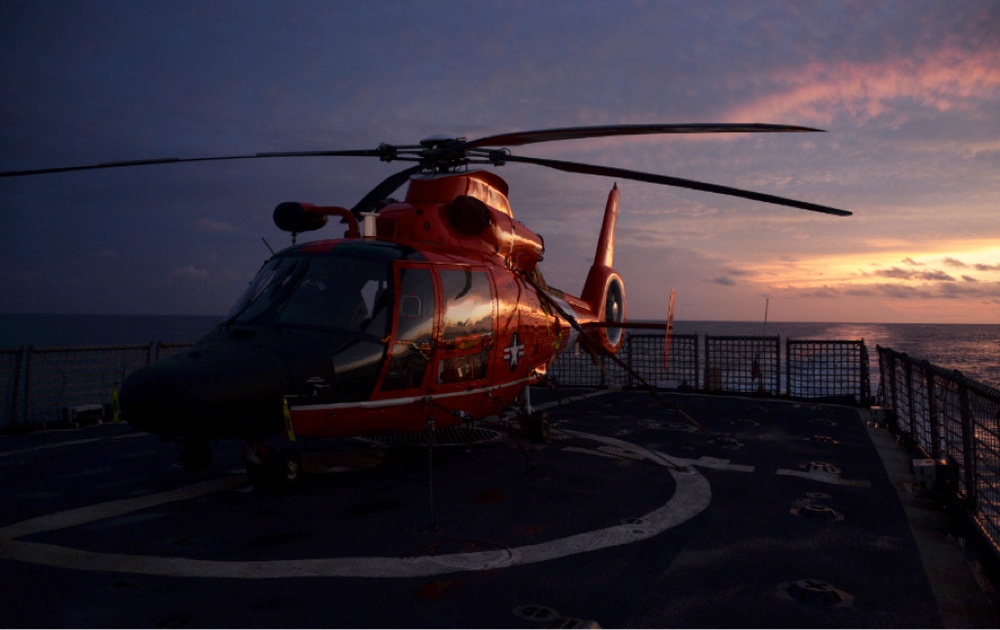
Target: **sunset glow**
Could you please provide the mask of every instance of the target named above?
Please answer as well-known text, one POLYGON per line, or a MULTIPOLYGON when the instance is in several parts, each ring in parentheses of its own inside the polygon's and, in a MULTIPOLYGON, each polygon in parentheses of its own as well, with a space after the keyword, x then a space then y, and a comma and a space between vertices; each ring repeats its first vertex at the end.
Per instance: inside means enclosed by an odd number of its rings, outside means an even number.
MULTIPOLYGON (((634 123, 755 122, 817 127, 826 133, 689 135, 579 140, 512 147, 513 153, 626 168, 768 193, 850 210, 855 216, 841 218, 697 191, 622 180, 615 266, 625 279, 629 318, 661 318, 671 289, 676 289, 679 320, 756 320, 766 299, 776 321, 1000 323, 1000 4, 991 0, 879 2, 718 2, 498 3, 425 0, 404 3, 219 1, 114 1, 103 3, 14 3, 2 8, 0 51, 6 66, 0 80, 0 171, 147 158, 243 155, 266 151, 373 149, 381 143, 413 144, 434 133, 473 138, 517 130, 634 123)), ((0 286, 8 312, 224 314, 268 254, 290 242, 270 221, 274 205, 289 200, 350 207, 382 179, 406 166, 370 158, 324 158, 195 163, 0 179, 0 286)), ((509 183, 513 214, 545 239, 544 274, 550 285, 578 294, 592 256, 611 179, 512 163, 494 170, 509 183)), ((308 238, 339 238, 343 229, 331 225, 308 238)))

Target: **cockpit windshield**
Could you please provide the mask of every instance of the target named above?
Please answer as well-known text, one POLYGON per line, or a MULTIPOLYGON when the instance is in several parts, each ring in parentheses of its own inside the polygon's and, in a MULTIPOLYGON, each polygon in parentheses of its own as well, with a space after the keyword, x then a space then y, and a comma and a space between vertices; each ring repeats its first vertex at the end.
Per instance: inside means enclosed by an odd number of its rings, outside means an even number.
POLYGON ((295 270, 302 265, 302 259, 297 257, 285 257, 283 258, 273 258, 264 265, 227 315, 225 321, 231 323, 249 323, 255 320, 271 306, 275 297, 290 282, 295 270))
POLYGON ((287 325, 332 328, 366 333, 381 337, 386 334, 389 321, 391 263, 338 254, 334 251, 304 255, 293 255, 274 258, 263 267, 227 318, 228 322, 238 324, 273 322, 287 325))

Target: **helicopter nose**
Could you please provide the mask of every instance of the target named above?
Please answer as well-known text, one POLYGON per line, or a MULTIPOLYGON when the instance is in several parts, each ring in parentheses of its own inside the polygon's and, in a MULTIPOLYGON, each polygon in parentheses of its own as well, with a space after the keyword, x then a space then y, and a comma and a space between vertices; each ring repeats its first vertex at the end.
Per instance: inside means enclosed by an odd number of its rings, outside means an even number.
POLYGON ((138 429, 165 437, 177 437, 207 439, 233 437, 259 438, 280 431, 282 424, 282 396, 285 379, 278 359, 265 353, 249 353, 223 348, 196 349, 158 362, 137 370, 126 379, 120 392, 121 417, 138 429))

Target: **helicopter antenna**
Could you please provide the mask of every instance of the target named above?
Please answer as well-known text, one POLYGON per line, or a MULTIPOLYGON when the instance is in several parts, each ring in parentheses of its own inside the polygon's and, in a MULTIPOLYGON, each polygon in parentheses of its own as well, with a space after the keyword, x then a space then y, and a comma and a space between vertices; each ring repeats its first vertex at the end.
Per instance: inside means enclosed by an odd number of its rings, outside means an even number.
POLYGON ((262 237, 262 239, 261 239, 269 251, 271 252, 272 256, 275 255, 275 252, 266 239, 266 238, 262 237))

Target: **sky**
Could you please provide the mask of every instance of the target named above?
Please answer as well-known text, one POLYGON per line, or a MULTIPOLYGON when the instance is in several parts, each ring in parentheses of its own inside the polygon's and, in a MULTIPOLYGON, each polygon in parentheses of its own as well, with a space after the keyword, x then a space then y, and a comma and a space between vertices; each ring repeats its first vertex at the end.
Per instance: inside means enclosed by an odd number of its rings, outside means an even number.
MULTIPOLYGON (((652 136, 564 141, 511 148, 518 155, 587 162, 711 182, 852 210, 853 217, 842 218, 703 192, 623 180, 615 268, 624 276, 629 319, 665 319, 670 289, 677 290, 676 319, 761 321, 767 307, 769 321, 1000 323, 1000 4, 994 0, 863 2, 447 1, 101 1, 3 0, 0 4, 0 171, 139 159, 253 154, 259 152, 376 148, 380 143, 413 144, 436 133, 471 138, 513 131, 572 126, 650 123, 771 123, 818 127, 825 133, 652 136)), ((351 207, 377 182, 406 166, 372 159, 325 157, 202 162, 0 179, 0 313, 225 314, 270 252, 291 242, 270 220, 274 206, 286 200, 351 207)), ((509 164, 492 170, 508 181, 514 215, 546 239, 543 271, 549 284, 575 294, 581 290, 594 250, 611 178, 565 173, 533 165, 509 164)), ((315 238, 340 237, 332 223, 315 238)))

